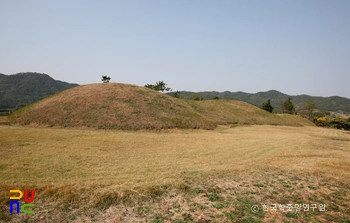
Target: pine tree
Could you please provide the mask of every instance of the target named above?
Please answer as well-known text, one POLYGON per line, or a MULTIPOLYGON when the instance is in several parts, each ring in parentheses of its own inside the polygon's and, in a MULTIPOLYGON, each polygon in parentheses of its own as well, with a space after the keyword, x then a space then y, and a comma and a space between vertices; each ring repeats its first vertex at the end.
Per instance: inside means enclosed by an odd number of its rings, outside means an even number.
POLYGON ((171 91, 171 88, 167 87, 167 84, 163 81, 159 81, 158 83, 157 81, 155 85, 151 84, 146 84, 145 87, 148 88, 158 91, 163 91, 161 92, 167 91, 171 91))
POLYGON ((261 108, 264 110, 265 110, 271 113, 273 112, 274 108, 271 104, 271 100, 269 98, 266 103, 263 103, 261 108))
POLYGON ((104 82, 102 83, 108 83, 109 82, 111 78, 107 76, 102 76, 102 79, 100 79, 104 82))
POLYGON ((293 114, 295 111, 294 105, 291 100, 293 99, 290 97, 283 103, 283 105, 284 109, 288 111, 287 112, 290 114, 293 114))

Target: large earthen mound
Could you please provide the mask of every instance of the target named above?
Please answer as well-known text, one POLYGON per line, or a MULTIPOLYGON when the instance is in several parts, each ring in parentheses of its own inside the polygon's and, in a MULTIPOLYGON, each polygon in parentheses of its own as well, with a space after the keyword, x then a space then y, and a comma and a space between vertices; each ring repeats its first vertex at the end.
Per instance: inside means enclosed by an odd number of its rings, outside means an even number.
POLYGON ((105 84, 92 84, 80 86, 64 91, 19 110, 10 117, 10 122, 25 125, 30 125, 56 127, 90 128, 97 129, 119 129, 128 130, 151 129, 186 128, 214 129, 217 125, 224 124, 262 124, 285 125, 300 126, 300 124, 266 112, 255 106, 240 101, 230 100, 194 101, 188 101, 172 97, 150 89, 134 85, 115 83, 107 83, 105 84))

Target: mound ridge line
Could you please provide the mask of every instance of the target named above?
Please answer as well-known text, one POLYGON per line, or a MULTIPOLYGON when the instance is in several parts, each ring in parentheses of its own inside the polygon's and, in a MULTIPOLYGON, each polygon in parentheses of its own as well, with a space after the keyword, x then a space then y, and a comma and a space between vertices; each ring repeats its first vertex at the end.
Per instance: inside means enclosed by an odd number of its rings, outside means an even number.
POLYGON ((191 101, 172 97, 167 95, 147 88, 134 85, 117 83, 102 83, 83 85, 69 89, 25 107, 12 114, 9 118, 11 124, 38 126, 102 129, 139 130, 143 129, 150 130, 169 129, 173 128, 190 129, 206 129, 210 130, 215 128, 219 125, 236 124, 259 124, 297 126, 301 126, 305 125, 305 120, 296 116, 292 119, 285 116, 278 116, 267 112, 257 107, 241 101, 231 100, 221 100, 191 101))

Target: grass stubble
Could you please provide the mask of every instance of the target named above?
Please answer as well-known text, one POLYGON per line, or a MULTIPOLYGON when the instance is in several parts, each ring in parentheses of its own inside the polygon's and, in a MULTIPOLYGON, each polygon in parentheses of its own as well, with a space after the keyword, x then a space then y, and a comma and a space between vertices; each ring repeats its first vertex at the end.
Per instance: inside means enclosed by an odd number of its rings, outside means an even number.
POLYGON ((350 135, 345 131, 307 126, 303 127, 273 126, 264 125, 250 126, 220 126, 213 131, 205 130, 169 130, 156 132, 58 129, 21 127, 1 125, 0 134, 0 221, 7 222, 160 222, 350 222, 350 135), (35 189, 35 215, 9 214, 9 189, 35 189), (303 212, 262 211, 262 204, 326 204, 326 212, 313 211, 303 212), (251 210, 252 205, 257 205, 259 209, 256 213, 251 210))

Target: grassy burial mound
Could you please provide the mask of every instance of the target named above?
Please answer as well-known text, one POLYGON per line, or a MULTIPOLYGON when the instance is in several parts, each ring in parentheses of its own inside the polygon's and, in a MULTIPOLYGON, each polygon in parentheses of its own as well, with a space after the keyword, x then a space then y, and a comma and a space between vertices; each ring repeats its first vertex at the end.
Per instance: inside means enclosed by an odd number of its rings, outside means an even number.
POLYGON ((232 100, 208 100, 204 101, 187 101, 192 107, 202 115, 208 119, 214 121, 217 125, 238 124, 254 124, 261 125, 265 124, 272 125, 300 126, 314 126, 313 123, 299 116, 287 114, 279 115, 272 114, 255 106, 242 101, 232 100))
POLYGON ((277 116, 282 118, 304 126, 315 126, 315 124, 307 119, 302 117, 298 115, 284 114, 276 114, 277 116))
POLYGON ((15 124, 39 126, 58 127, 90 128, 97 129, 119 129, 128 130, 151 129, 186 128, 214 129, 217 125, 224 124, 264 124, 281 125, 302 126, 294 120, 277 116, 264 111, 259 108, 241 101, 229 100, 197 101, 188 101, 172 97, 147 88, 133 85, 116 83, 109 83, 107 84, 92 84, 80 86, 67 90, 23 108, 11 115, 9 119, 11 123, 15 124))
POLYGON ((155 129, 179 127, 180 128, 204 128, 211 129, 215 127, 214 123, 207 120, 200 115, 189 105, 185 102, 146 88, 133 85, 111 83, 106 84, 92 84, 81 86, 67 90, 32 105, 24 108, 12 116, 10 120, 22 124, 30 124, 39 125, 69 127, 85 127, 105 129, 126 129, 130 130, 145 129, 155 129))

